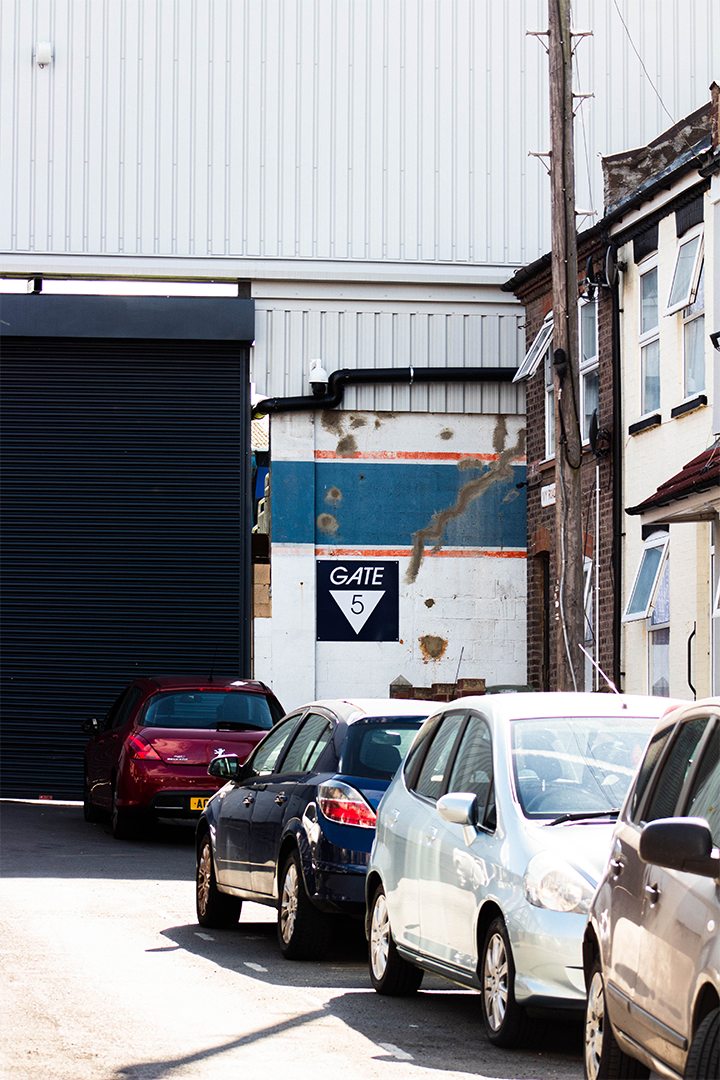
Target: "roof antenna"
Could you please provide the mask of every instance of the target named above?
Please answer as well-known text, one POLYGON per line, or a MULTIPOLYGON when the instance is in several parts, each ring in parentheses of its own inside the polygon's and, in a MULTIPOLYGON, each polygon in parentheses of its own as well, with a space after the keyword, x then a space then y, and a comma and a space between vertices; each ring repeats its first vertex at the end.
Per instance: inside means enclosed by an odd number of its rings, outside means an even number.
POLYGON ((208 681, 211 685, 214 681, 213 676, 216 656, 217 654, 217 647, 216 645, 211 668, 210 675, 208 681))
POLYGON ((604 672, 587 650, 583 646, 582 644, 578 643, 580 649, 591 662, 614 693, 619 695, 620 693, 614 683, 604 672))
POLYGON ((453 698, 454 700, 457 687, 460 667, 464 651, 464 645, 461 649, 461 651, 457 669, 454 683, 453 688, 453 698))

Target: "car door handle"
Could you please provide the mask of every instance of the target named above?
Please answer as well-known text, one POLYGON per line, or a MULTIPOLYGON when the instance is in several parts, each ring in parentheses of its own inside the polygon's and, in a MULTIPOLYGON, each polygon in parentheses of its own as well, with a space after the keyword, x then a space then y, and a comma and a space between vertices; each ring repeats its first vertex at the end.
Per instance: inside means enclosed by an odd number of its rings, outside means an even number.
POLYGON ((287 801, 287 797, 284 792, 280 792, 274 801, 278 805, 282 805, 287 801))
POLYGON ((249 793, 243 800, 243 802, 246 807, 251 805, 255 800, 255 796, 249 793))
POLYGON ((651 906, 653 906, 658 903, 661 894, 659 889, 657 883, 654 883, 645 887, 645 892, 649 899, 651 906))

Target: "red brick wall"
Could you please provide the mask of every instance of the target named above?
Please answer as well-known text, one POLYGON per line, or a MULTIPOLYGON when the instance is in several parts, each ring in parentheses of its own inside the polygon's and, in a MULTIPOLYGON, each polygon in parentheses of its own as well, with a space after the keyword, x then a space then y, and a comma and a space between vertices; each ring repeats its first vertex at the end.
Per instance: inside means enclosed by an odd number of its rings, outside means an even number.
MULTIPOLYGON (((544 374, 542 367, 526 385, 528 482, 527 497, 528 571, 527 646, 528 682, 538 690, 556 688, 556 666, 555 657, 556 623, 555 593, 558 579, 555 546, 555 506, 541 507, 541 486, 555 481, 554 463, 545 463, 545 401, 544 374), (549 558, 549 576, 545 568, 549 558)), ((597 552, 599 562, 599 644, 595 658, 611 679, 613 671, 613 639, 614 588, 612 563, 613 549, 613 462, 608 438, 608 455, 598 459, 588 450, 583 454, 582 471, 583 527, 586 537, 586 554, 597 552), (599 537, 596 537, 596 481, 599 474, 599 537)), ((599 288, 598 293, 599 427, 611 434, 613 418, 612 364, 612 308, 610 290, 599 288)), ((526 307, 526 341, 529 346, 552 305, 550 269, 545 267, 517 293, 526 307)), ((579 279, 584 277, 588 255, 594 252, 596 266, 602 266, 603 247, 579 248, 579 279)), ((593 590, 595 583, 595 569, 593 565, 593 590)), ((604 682, 600 679, 600 688, 606 689, 604 682)))

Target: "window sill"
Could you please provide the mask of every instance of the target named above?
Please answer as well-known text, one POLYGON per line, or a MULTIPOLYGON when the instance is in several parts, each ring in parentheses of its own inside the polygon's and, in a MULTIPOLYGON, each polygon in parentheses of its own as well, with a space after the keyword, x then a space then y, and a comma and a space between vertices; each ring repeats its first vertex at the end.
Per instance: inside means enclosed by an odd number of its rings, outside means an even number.
POLYGON ((628 435, 635 435, 643 431, 659 426, 662 421, 660 412, 645 417, 628 427, 628 435))
POLYGON ((703 407, 707 406, 707 396, 704 394, 700 394, 684 402, 672 409, 670 415, 672 420, 703 407))

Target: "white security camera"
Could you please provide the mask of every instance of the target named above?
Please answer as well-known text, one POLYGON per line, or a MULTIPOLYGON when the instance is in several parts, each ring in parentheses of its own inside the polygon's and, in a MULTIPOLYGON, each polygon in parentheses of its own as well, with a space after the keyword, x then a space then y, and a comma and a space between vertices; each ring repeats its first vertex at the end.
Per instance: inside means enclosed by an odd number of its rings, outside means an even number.
POLYGON ((328 381, 328 376, 326 371, 322 365, 321 359, 314 359, 310 361, 310 367, 309 380, 311 389, 314 396, 321 397, 326 393, 328 381))

